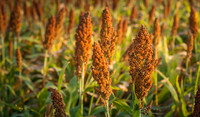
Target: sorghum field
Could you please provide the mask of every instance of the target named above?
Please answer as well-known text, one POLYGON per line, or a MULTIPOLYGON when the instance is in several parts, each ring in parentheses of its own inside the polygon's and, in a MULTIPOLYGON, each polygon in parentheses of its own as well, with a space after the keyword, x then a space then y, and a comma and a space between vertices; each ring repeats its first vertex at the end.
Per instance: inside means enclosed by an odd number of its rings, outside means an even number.
POLYGON ((200 8, 200 0, 0 0, 0 72, 0 117, 107 117, 200 117, 200 8))

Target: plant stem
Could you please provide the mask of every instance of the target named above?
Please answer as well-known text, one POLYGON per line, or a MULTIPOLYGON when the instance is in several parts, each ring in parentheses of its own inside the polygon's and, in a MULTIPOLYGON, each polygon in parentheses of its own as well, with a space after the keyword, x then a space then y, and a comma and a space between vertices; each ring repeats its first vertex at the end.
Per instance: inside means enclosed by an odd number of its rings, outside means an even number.
POLYGON ((48 59, 47 61, 48 55, 47 57, 48 53, 48 50, 45 50, 45 56, 44 63, 43 76, 43 82, 42 83, 44 88, 45 84, 45 80, 47 75, 48 66, 47 62, 48 64, 48 59))
POLYGON ((106 105, 107 117, 110 117, 109 108, 109 103, 107 99, 106 101, 106 105))
MULTIPOLYGON (((155 103, 157 107, 158 105, 158 96, 157 95, 158 91, 156 90, 158 90, 157 83, 157 68, 155 68, 155 103)), ((159 58, 158 57, 158 45, 155 45, 155 59, 159 58)))
POLYGON ((94 97, 95 90, 93 88, 93 94, 91 99, 90 104, 88 115, 92 114, 91 113, 92 104, 94 97))
POLYGON ((81 114, 83 117, 83 94, 82 94, 84 91, 84 71, 85 73, 84 66, 84 62, 82 65, 82 73, 80 81, 80 95, 81 109, 81 114))
POLYGON ((19 72, 19 76, 20 88, 19 86, 20 90, 20 93, 21 101, 23 109, 24 111, 24 103, 23 94, 22 81, 22 70, 20 68, 19 72))

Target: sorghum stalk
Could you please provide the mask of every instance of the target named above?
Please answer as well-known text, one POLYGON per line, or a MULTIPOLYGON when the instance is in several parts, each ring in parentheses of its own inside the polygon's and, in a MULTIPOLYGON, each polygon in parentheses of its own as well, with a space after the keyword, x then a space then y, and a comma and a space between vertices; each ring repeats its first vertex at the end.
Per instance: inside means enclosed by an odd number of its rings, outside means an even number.
POLYGON ((112 91, 111 84, 111 80, 108 69, 108 64, 107 60, 104 55, 103 51, 100 46, 98 42, 97 44, 96 41, 93 46, 93 53, 92 57, 93 61, 92 66, 92 73, 93 77, 97 82, 99 86, 99 88, 94 87, 96 92, 102 97, 100 99, 104 106, 106 106, 108 102, 106 101, 108 101, 112 91))
POLYGON ((55 39, 55 30, 56 20, 54 16, 52 16, 49 20, 47 25, 46 28, 45 36, 45 40, 42 42, 45 49, 45 57, 44 62, 43 77, 43 88, 45 85, 45 80, 47 75, 48 67, 48 63, 47 58, 48 52, 50 52, 52 48, 54 39, 55 39))
POLYGON ((110 117, 109 108, 109 103, 107 99, 106 101, 106 105, 107 117, 110 117))
MULTIPOLYGON (((158 59, 158 55, 159 57, 158 52, 158 47, 160 40, 160 31, 159 20, 160 19, 156 18, 154 24, 154 46, 155 52, 154 50, 155 55, 155 59, 158 59)), ((157 95, 158 91, 157 82, 157 76, 156 67, 155 69, 155 102, 157 107, 158 105, 158 96, 157 95)))
POLYGON ((89 59, 90 54, 89 54, 91 47, 92 28, 92 27, 90 14, 91 13, 87 12, 85 14, 81 16, 78 27, 76 30, 75 39, 76 39, 75 56, 74 61, 75 59, 76 74, 77 78, 81 81, 79 82, 80 88, 80 97, 81 111, 81 115, 83 115, 83 93, 82 95, 84 88, 84 80, 85 72, 87 68, 87 66, 89 59))
POLYGON ((135 89, 135 93, 137 97, 138 100, 142 100, 148 93, 149 89, 150 90, 152 83, 151 79, 151 75, 154 70, 157 66, 159 62, 157 59, 153 58, 152 41, 152 37, 147 31, 143 24, 136 36, 136 39, 133 40, 133 45, 132 47, 133 49, 134 50, 129 52, 129 60, 130 70, 130 74, 132 78, 132 83, 134 83, 135 89))

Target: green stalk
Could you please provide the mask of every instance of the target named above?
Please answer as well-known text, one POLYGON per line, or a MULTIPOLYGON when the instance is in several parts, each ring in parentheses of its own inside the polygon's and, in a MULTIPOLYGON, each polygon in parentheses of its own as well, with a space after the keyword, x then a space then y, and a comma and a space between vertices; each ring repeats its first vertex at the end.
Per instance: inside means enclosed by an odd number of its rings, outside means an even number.
POLYGON ((81 108, 81 114, 83 117, 83 94, 82 94, 84 91, 84 70, 85 72, 84 67, 84 62, 82 65, 82 73, 80 81, 80 94, 81 108))
POLYGON ((90 102, 89 110, 88 115, 92 114, 91 113, 91 110, 94 97, 95 90, 93 88, 93 94, 91 99, 90 102))
POLYGON ((110 117, 109 108, 109 103, 107 99, 106 101, 106 105, 107 117, 110 117))
POLYGON ((43 82, 42 83, 44 88, 45 84, 45 80, 47 75, 48 66, 47 62, 48 64, 48 59, 47 61, 48 55, 47 57, 48 53, 48 50, 45 50, 45 57, 44 62, 43 75, 43 82))
POLYGON ((24 111, 24 103, 23 94, 22 81, 22 70, 20 68, 19 73, 19 77, 20 85, 19 89, 20 87, 20 93, 21 101, 23 109, 24 111))
MULTIPOLYGON (((155 82, 155 103, 157 107, 158 105, 158 94, 157 96, 158 93, 157 88, 158 90, 157 85, 157 68, 155 68, 155 80, 154 78, 155 82)), ((156 45, 155 48, 155 59, 159 58, 158 57, 157 50, 158 52, 158 45, 156 45)))

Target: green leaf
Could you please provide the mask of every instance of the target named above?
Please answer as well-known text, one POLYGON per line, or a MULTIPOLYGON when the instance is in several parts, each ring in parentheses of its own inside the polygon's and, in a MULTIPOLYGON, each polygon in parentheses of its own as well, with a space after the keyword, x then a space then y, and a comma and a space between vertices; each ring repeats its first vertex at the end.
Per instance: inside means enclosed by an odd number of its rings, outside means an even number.
POLYGON ((14 90, 10 85, 6 84, 5 87, 7 87, 11 92, 15 97, 16 95, 16 94, 14 90))
POLYGON ((102 112, 106 111, 104 106, 97 106, 99 107, 95 107, 93 110, 92 108, 91 115, 96 115, 102 112))
POLYGON ((130 107, 125 101, 116 99, 113 101, 113 104, 120 110, 121 110, 127 114, 132 115, 133 112, 130 107))
POLYGON ((59 75, 58 86, 58 91, 60 92, 63 81, 64 76, 66 67, 68 66, 68 62, 67 64, 66 62, 62 69, 59 75))
POLYGON ((28 87, 33 91, 34 89, 34 87, 31 80, 27 77, 23 77, 22 76, 23 80, 28 87))

